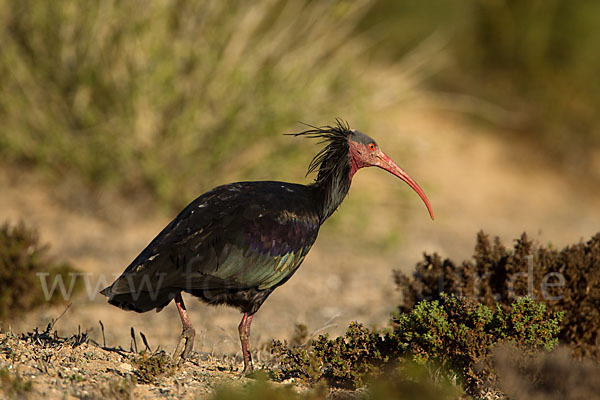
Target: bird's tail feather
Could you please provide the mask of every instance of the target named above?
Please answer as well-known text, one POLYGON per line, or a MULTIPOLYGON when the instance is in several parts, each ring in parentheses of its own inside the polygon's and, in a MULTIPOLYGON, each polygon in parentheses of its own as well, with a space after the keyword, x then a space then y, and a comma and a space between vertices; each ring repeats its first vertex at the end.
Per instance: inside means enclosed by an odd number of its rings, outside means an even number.
POLYGON ((176 294, 175 292, 171 293, 170 291, 161 291, 154 293, 146 291, 119 293, 114 293, 111 285, 100 292, 100 293, 108 297, 108 303, 125 310, 129 310, 141 313, 149 311, 153 309, 157 309, 157 312, 161 310, 170 303, 176 294))

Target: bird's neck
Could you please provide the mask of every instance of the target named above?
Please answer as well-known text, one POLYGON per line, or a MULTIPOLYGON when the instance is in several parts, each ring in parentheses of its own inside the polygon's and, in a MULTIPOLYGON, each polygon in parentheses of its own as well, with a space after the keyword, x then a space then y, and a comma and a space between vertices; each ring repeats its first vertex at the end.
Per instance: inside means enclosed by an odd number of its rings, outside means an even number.
POLYGON ((318 179, 312 185, 316 192, 317 204, 320 218, 322 223, 335 212, 346 196, 350 188, 351 180, 351 165, 348 163, 335 166, 335 170, 328 173, 326 179, 318 179))

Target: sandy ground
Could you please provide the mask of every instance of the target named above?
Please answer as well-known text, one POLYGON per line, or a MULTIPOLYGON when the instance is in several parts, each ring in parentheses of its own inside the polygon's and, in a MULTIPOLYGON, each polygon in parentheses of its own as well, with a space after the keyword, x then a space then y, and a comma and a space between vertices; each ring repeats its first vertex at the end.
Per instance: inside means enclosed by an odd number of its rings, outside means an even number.
MULTIPOLYGON (((311 331, 339 334, 351 319, 378 325, 384 324, 398 299, 392 277, 392 269, 411 271, 424 250, 463 260, 471 254, 476 232, 482 229, 509 242, 525 230, 540 241, 560 246, 588 238, 600 229, 600 188, 585 186, 585 177, 565 173, 551 164, 531 146, 522 146, 500 133, 477 127, 461 118, 421 109, 407 109, 401 112, 383 110, 373 119, 381 121, 371 133, 381 147, 416 179, 428 194, 436 214, 436 221, 431 221, 418 197, 394 177, 374 169, 359 172, 355 177, 349 198, 324 229, 304 264, 292 279, 272 295, 257 314, 252 327, 251 345, 259 347, 271 338, 288 338, 296 323, 305 323, 311 331), (357 209, 362 215, 351 215, 357 209)), ((113 308, 97 292, 113 279, 169 221, 169 217, 151 212, 124 199, 105 202, 102 210, 86 210, 85 206, 68 206, 56 199, 64 196, 64 187, 54 188, 41 184, 31 176, 0 170, 0 221, 23 221, 39 229, 43 241, 49 243, 55 257, 66 260, 88 275, 89 288, 72 300, 72 306, 55 327, 61 334, 70 335, 80 327, 96 341, 100 340, 99 319, 105 324, 107 345, 130 347, 130 326, 146 334, 152 347, 160 346, 168 351, 173 350, 180 332, 179 317, 173 305, 159 313, 138 314, 113 308)), ((187 296, 186 301, 197 332, 195 349, 213 354, 240 354, 236 330, 241 316, 236 310, 204 305, 187 296)), ((17 333, 44 326, 63 309, 53 308, 32 313, 6 327, 17 333)), ((306 154, 307 165, 313 154, 306 154)))
POLYGON ((143 356, 121 351, 105 350, 91 343, 76 344, 47 340, 33 340, 8 334, 0 333, 0 343, 2 347, 0 354, 0 366, 4 369, 8 365, 10 380, 3 382, 5 387, 0 387, 0 397, 22 399, 27 398, 64 399, 152 399, 157 397, 194 399, 207 397, 213 390, 221 385, 240 385, 246 382, 249 378, 241 378, 234 359, 212 357, 195 353, 191 359, 180 365, 166 366, 160 374, 148 374, 137 361, 144 360, 143 356), (25 386, 25 382, 32 383, 30 387, 25 386))

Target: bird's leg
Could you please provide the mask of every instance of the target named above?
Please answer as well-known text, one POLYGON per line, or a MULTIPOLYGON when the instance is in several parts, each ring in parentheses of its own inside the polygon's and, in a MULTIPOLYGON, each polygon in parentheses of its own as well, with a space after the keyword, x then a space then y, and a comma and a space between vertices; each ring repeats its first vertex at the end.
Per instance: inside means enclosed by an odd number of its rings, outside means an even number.
POLYGON ((181 293, 178 293, 175 297, 175 301, 182 323, 182 333, 174 354, 174 358, 180 358, 180 362, 188 357, 193 348, 195 335, 195 331, 188 316, 186 309, 181 293))
POLYGON ((249 342, 251 322, 254 315, 249 315, 245 312, 239 325, 238 330, 242 348, 242 352, 244 363, 244 370, 242 371, 242 375, 253 372, 253 367, 252 363, 251 354, 249 350, 249 342))

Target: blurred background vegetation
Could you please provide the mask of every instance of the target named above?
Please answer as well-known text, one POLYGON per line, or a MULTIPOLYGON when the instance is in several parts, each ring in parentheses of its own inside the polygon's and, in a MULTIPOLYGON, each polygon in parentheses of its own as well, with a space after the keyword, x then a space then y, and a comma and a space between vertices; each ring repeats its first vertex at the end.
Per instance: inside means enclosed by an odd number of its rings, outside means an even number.
POLYGON ((533 143, 561 166, 590 166, 592 150, 600 144, 600 51, 600 3, 592 1, 544 0, 438 0, 423 2, 415 0, 307 1, 270 0, 257 2, 170 0, 151 2, 88 1, 60 0, 49 2, 6 0, 0 3, 0 155, 4 163, 34 170, 51 182, 67 180, 80 183, 92 193, 107 190, 145 199, 173 211, 216 184, 243 179, 288 179, 308 162, 305 145, 279 134, 300 129, 297 120, 317 125, 331 123, 334 117, 348 118, 353 125, 368 130, 373 100, 392 90, 391 101, 409 101, 416 90, 429 94, 441 106, 468 114, 481 121, 511 128, 512 133, 533 143), (385 77, 376 72, 388 68, 397 68, 385 77))
POLYGON ((353 31, 366 10, 366 3, 271 1, 252 3, 229 1, 100 1, 82 2, 68 0, 54 2, 2 1, 0 14, 3 48, 0 61, 2 134, 0 140, 0 152, 8 161, 34 167, 54 178, 75 177, 95 188, 115 188, 125 193, 149 195, 168 207, 179 208, 191 200, 194 196, 227 179, 250 178, 267 175, 265 171, 285 176, 278 161, 294 156, 295 141, 280 136, 298 121, 331 121, 331 116, 357 114, 349 109, 360 108, 364 88, 356 68, 349 68, 363 47, 352 43, 353 31))
POLYGON ((600 68, 600 53, 597 45, 600 39, 600 3, 592 1, 544 0, 471 0, 465 1, 437 0, 425 2, 408 0, 404 1, 378 1, 361 24, 384 39, 376 49, 378 54, 393 58, 401 57, 428 35, 444 37, 444 50, 449 60, 444 69, 424 83, 439 94, 455 94, 451 98, 453 103, 446 106, 469 113, 478 118, 509 128, 530 142, 541 143, 550 158, 559 158, 567 166, 585 167, 590 160, 588 150, 600 144, 600 82, 597 78, 600 68))

